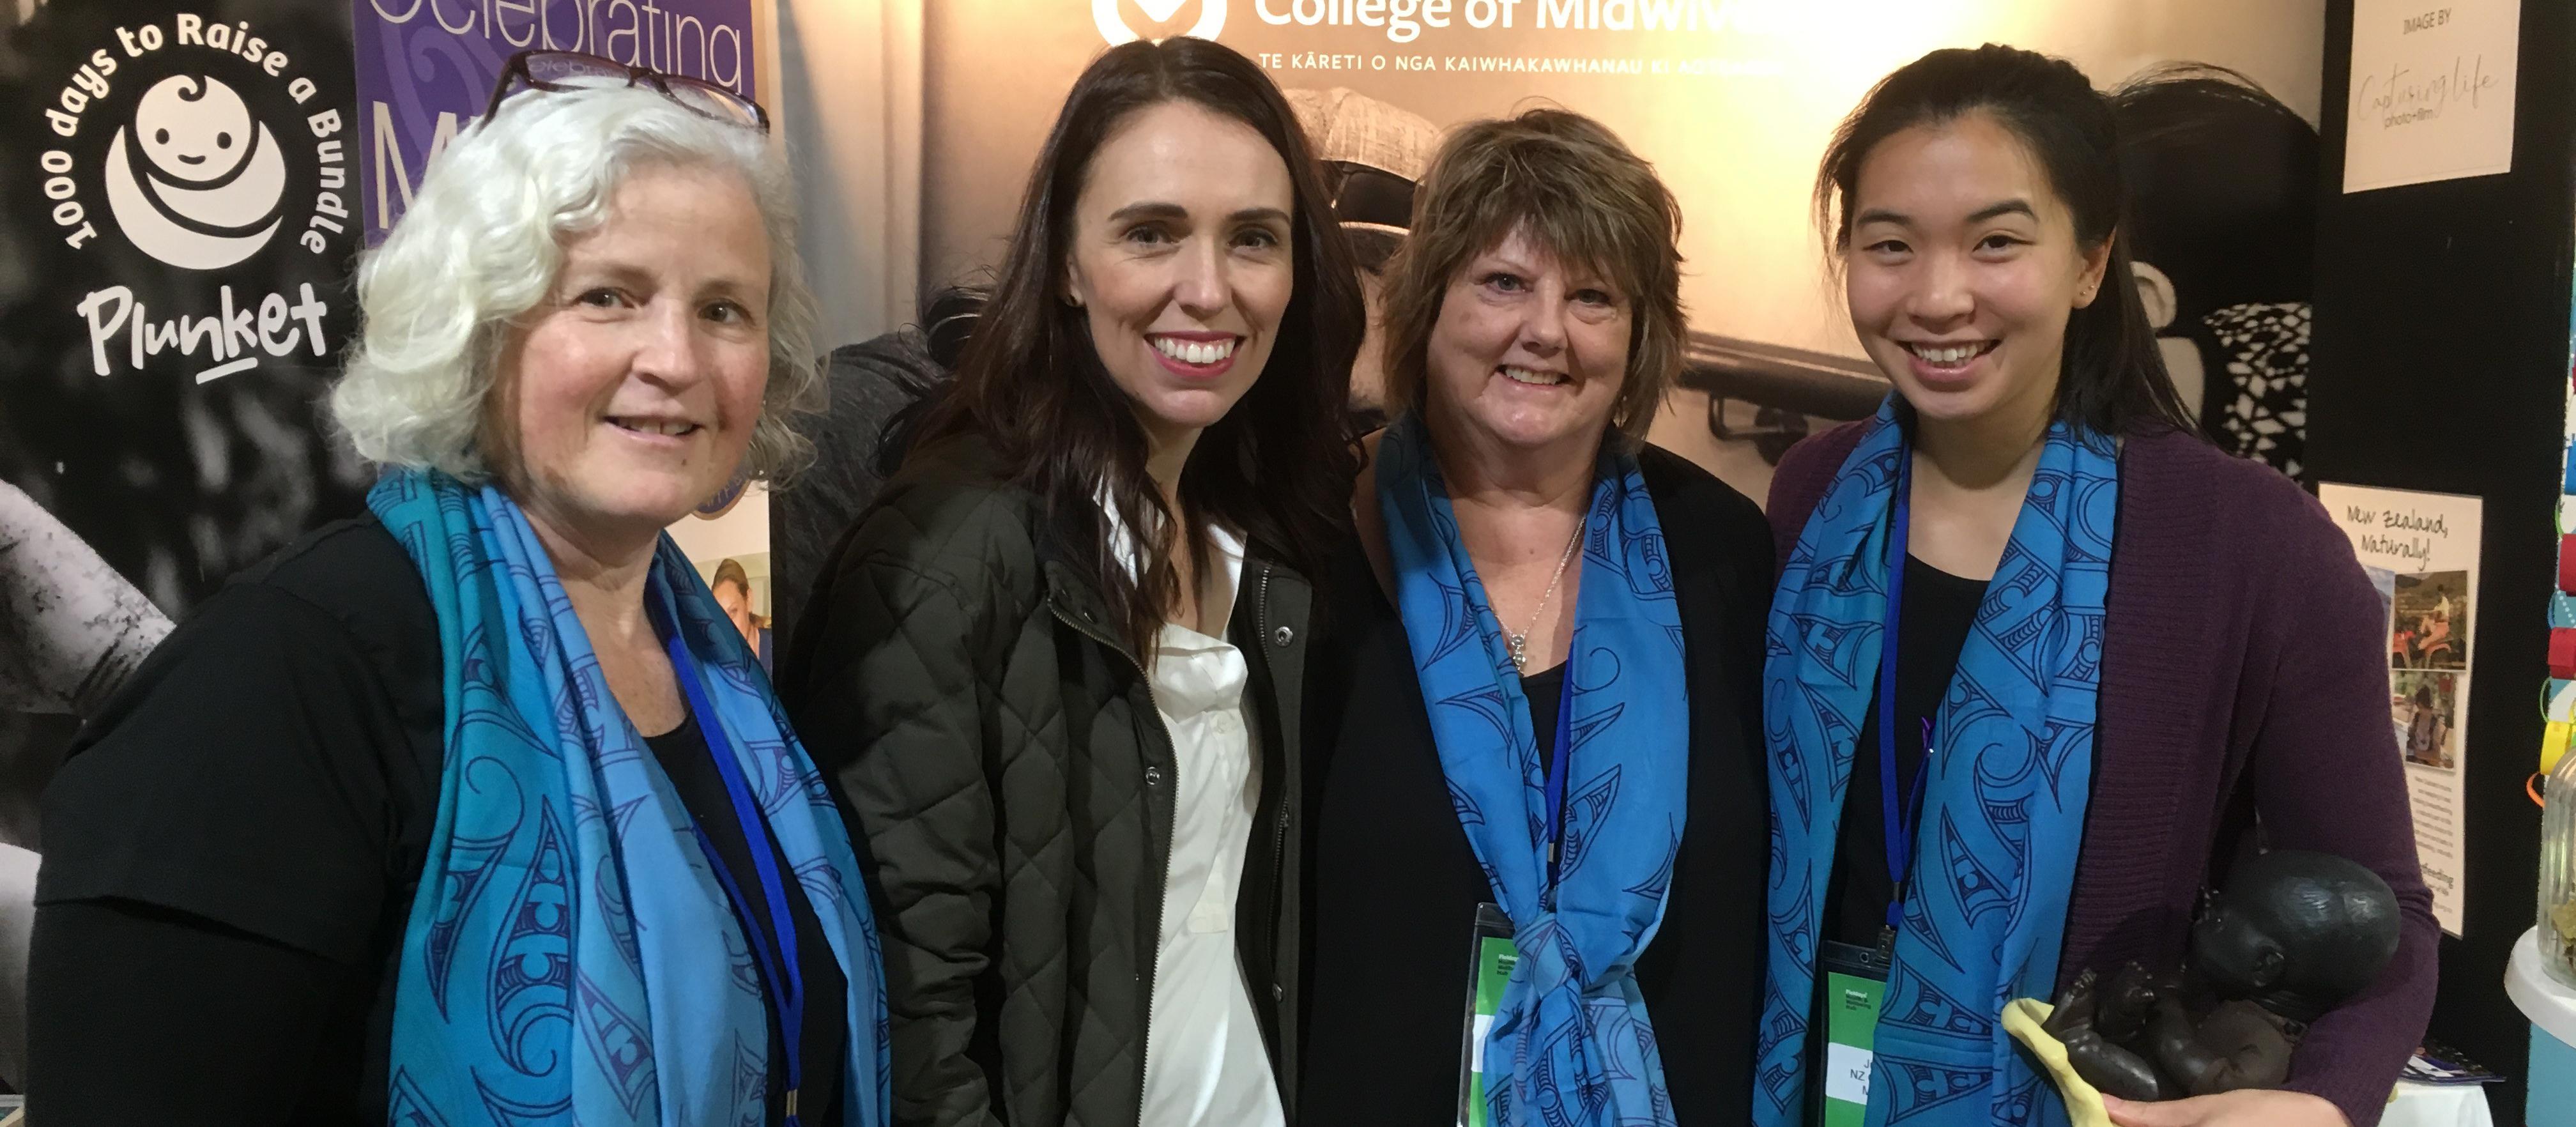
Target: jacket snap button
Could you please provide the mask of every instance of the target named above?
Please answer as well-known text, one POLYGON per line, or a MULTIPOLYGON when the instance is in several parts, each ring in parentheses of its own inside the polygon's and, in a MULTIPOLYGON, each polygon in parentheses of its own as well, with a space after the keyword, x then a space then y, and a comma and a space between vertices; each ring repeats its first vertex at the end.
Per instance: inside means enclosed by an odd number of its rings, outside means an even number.
POLYGON ((1274 1001, 1280 1001, 1284 1000, 1284 987, 1274 983, 1272 991, 1274 1001))
POLYGON ((1158 767, 1149 766, 1144 773, 1145 783, 1150 787, 1160 786, 1162 779, 1162 773, 1158 767))
POLYGON ((1291 628, 1284 626, 1274 629, 1273 636, 1274 645, 1281 647, 1287 647, 1294 640, 1294 633, 1291 628))

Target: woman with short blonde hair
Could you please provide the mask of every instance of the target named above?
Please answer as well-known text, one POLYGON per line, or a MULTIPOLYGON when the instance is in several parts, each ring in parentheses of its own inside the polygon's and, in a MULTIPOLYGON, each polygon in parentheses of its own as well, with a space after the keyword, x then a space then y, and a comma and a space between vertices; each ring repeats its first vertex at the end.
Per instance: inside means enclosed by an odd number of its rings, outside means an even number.
POLYGON ((1651 167, 1594 121, 1560 110, 1459 126, 1423 181, 1409 239, 1386 284, 1391 427, 1368 440, 1373 461, 1351 500, 1359 536, 1337 553, 1321 584, 1333 611, 1311 667, 1309 748, 1322 782, 1311 826, 1315 950, 1304 1113, 1318 1122, 1449 1122, 1480 1098, 1493 1125, 1739 1123, 1748 1118, 1765 844, 1756 694, 1772 541, 1755 506, 1699 468, 1641 439, 1682 361, 1677 207, 1651 167), (1502 919, 1519 952, 1487 1015, 1471 1022, 1468 953, 1502 919), (1461 1048, 1483 1065, 1460 1092, 1461 1048))

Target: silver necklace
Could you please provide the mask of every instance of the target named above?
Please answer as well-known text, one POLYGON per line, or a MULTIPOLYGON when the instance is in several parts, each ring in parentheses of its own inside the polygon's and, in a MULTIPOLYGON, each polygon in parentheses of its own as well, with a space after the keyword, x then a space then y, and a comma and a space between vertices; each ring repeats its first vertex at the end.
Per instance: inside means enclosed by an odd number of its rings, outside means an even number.
POLYGON ((1537 626, 1550 604, 1577 545, 1581 543, 1585 523, 1579 519, 1573 535, 1568 541, 1539 605, 1522 631, 1508 634, 1510 657, 1517 672, 1525 672, 1527 659, 1526 644, 1527 637, 1537 626))

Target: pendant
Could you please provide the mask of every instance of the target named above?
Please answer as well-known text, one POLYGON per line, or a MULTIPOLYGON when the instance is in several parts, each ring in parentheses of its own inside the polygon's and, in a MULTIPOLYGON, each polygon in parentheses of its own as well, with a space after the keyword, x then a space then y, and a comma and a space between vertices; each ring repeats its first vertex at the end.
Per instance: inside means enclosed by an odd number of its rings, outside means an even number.
POLYGON ((1510 658, 1517 672, 1525 672, 1526 662, 1526 635, 1512 636, 1509 642, 1510 658))

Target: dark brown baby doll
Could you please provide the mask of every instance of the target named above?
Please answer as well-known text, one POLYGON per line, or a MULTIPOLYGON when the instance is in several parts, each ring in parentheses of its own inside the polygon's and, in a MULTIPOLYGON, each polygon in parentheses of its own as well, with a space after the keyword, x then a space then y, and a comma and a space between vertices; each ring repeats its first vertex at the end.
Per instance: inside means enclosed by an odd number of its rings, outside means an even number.
POLYGON ((2399 917, 2393 893, 2375 873, 2347 859, 2321 853, 2285 850, 2266 853, 2240 865, 2223 890, 2208 896, 2192 934, 2187 966, 2181 974, 2152 975, 2133 961, 2105 979, 2088 969, 2062 992, 2045 1028, 2064 1043, 2076 1072, 2100 1091, 2125 1099, 2150 1101, 2281 1086, 2288 1078, 2290 1056, 2309 1024, 2373 982, 2398 947, 2399 917))

